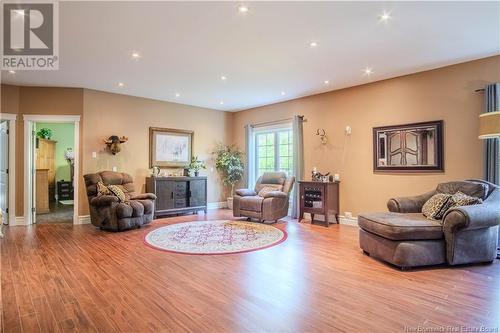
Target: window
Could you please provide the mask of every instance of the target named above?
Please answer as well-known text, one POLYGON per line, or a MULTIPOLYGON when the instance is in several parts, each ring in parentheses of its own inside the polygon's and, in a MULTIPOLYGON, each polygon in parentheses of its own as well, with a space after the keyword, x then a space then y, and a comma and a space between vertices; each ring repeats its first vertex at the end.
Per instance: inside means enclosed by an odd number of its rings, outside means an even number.
POLYGON ((255 135, 256 151, 256 156, 255 161, 256 165, 255 170, 257 178, 265 172, 282 171, 290 175, 293 173, 293 136, 291 128, 282 128, 280 129, 272 129, 256 131, 255 135))

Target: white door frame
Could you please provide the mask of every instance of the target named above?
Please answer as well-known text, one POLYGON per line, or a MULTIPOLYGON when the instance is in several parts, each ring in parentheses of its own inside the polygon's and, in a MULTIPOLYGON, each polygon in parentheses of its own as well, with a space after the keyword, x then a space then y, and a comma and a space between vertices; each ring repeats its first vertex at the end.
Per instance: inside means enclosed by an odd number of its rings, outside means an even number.
POLYGON ((79 174, 79 158, 80 136, 79 132, 80 126, 80 116, 70 115, 23 115, 24 125, 24 194, 24 225, 30 225, 34 223, 32 211, 33 206, 31 198, 33 198, 33 190, 32 177, 30 177, 30 170, 32 170, 34 162, 29 156, 30 152, 33 150, 30 130, 33 128, 33 124, 37 122, 58 123, 74 123, 74 147, 73 151, 75 156, 74 161, 74 203, 73 224, 79 224, 78 206, 79 188, 80 183, 79 174))
POLYGON ((8 121, 9 139, 9 160, 8 193, 8 208, 9 210, 7 223, 13 225, 15 224, 16 210, 16 205, 15 201, 16 197, 16 183, 15 178, 16 164, 16 121, 17 115, 8 113, 0 113, 0 119, 8 121))

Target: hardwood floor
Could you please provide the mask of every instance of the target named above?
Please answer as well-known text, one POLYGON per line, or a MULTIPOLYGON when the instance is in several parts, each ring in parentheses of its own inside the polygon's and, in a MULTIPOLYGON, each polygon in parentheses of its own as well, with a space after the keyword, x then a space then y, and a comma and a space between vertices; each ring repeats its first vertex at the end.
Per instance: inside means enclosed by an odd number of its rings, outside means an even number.
MULTIPOLYGON (((328 229, 320 225, 298 224, 293 220, 276 225, 287 230, 288 238, 283 244, 260 251, 241 254, 210 256, 181 255, 154 250, 143 245, 143 236, 152 229, 168 223, 204 219, 203 215, 156 220, 149 226, 136 230, 119 233, 102 232, 89 225, 77 226, 66 224, 42 224, 31 228, 19 227, 4 228, 6 236, 1 241, 1 296, 2 328, 4 332, 240 332, 404 332, 420 326, 433 327, 440 325, 498 328, 500 315, 500 263, 467 267, 449 268, 445 267, 403 272, 363 255, 358 246, 357 227, 332 225, 328 229)), ((208 219, 230 219, 229 210, 209 211, 208 219)))

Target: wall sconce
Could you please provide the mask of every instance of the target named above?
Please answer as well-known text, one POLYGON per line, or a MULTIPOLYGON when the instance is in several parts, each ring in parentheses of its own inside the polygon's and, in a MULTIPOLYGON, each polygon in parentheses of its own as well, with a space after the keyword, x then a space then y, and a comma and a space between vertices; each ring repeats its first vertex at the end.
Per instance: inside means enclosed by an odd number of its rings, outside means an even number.
POLYGON ((327 144, 328 140, 326 133, 324 129, 317 129, 316 134, 318 136, 320 136, 321 143, 324 145, 327 144))

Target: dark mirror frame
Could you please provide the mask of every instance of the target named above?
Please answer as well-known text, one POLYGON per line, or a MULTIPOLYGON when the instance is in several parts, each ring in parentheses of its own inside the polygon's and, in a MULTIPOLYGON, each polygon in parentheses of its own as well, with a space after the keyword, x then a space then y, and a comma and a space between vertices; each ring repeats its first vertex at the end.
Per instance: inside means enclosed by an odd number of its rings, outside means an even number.
POLYGON ((443 120, 435 121, 398 125, 378 127, 373 127, 373 168, 374 172, 401 173, 435 172, 444 172, 444 156, 443 133, 443 120), (421 127, 423 126, 436 127, 436 165, 430 166, 399 166, 391 167, 378 165, 378 133, 382 131, 388 131, 402 129, 411 129, 417 127, 421 127))

